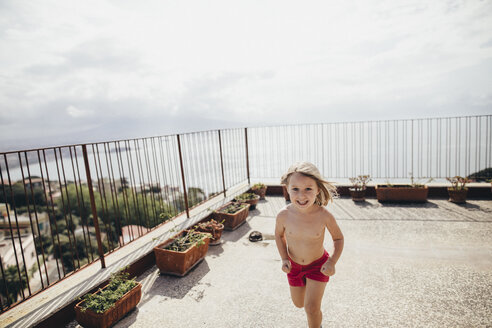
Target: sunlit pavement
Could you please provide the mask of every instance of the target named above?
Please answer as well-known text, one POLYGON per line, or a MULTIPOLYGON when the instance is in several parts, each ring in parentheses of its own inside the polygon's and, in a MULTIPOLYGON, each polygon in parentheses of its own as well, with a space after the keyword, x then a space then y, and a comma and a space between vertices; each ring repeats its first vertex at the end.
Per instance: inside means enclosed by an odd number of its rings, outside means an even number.
MULTIPOLYGON (((362 204, 354 204, 351 199, 343 198, 328 206, 337 219, 345 238, 345 248, 336 268, 336 274, 328 284, 323 301, 323 327, 483 327, 492 326, 492 201, 470 201, 465 205, 457 205, 444 200, 429 200, 427 204, 383 205, 372 199, 362 204)), ((280 262, 273 236, 276 211, 286 204, 282 197, 269 197, 253 211, 245 224, 233 232, 225 232, 221 246, 211 246, 205 260, 183 278, 160 275, 155 265, 138 278, 144 285, 142 299, 137 308, 120 321, 116 327, 307 327, 304 311, 295 307, 291 302, 286 276, 281 270, 280 262), (255 230, 262 232, 265 240, 253 243, 248 240, 249 233, 255 230)), ((331 252, 331 240, 327 233, 325 241, 326 248, 331 252)), ((75 320, 68 327, 78 326, 75 320)))

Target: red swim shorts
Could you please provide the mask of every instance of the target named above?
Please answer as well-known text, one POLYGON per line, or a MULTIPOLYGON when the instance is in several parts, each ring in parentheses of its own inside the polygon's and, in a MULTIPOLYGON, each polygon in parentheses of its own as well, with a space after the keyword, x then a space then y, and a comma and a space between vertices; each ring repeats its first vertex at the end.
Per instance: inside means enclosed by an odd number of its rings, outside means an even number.
POLYGON ((295 262, 289 257, 291 265, 291 269, 287 276, 289 285, 295 287, 302 286, 306 286, 306 278, 322 282, 328 282, 330 277, 325 275, 320 271, 322 266, 327 260, 329 256, 328 252, 325 249, 323 256, 317 260, 309 264, 305 265, 301 265, 295 262))

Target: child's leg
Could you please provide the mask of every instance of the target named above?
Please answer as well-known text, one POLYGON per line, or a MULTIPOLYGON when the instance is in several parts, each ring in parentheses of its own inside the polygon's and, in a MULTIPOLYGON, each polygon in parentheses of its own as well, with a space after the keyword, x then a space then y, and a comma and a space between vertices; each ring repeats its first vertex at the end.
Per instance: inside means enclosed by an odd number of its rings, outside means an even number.
POLYGON ((313 328, 314 327, 319 328, 321 324, 322 320, 321 304, 325 289, 327 283, 314 280, 308 278, 306 282, 306 286, 304 306, 307 316, 309 328, 313 328))
POLYGON ((295 286, 290 286, 291 296, 293 302, 296 307, 300 308, 304 307, 304 300, 305 296, 306 286, 299 286, 293 287, 295 286))

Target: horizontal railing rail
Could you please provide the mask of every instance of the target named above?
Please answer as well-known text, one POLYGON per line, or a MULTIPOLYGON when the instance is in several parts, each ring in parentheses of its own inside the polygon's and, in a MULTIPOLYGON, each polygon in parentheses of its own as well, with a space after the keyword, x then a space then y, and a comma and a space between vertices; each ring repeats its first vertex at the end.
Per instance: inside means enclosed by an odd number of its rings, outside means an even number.
POLYGON ((307 160, 317 165, 328 179, 344 179, 361 174, 368 174, 375 179, 420 178, 443 178, 457 175, 468 176, 480 181, 491 177, 492 157, 492 115, 462 117, 383 121, 328 123, 206 131, 174 135, 52 147, 0 153, 0 279, 0 307, 2 312, 40 292, 69 275, 98 260, 105 268, 105 256, 179 215, 186 213, 188 217, 190 209, 219 194, 227 195, 227 190, 241 182, 269 178, 279 179, 289 165, 297 161, 307 160))

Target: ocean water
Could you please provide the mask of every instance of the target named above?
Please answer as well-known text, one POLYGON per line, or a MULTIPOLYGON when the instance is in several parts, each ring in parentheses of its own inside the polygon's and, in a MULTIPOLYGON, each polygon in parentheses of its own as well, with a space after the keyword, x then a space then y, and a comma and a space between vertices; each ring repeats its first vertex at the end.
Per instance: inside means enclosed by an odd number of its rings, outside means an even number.
MULTIPOLYGON (((348 178, 367 173, 377 182, 410 182, 410 175, 422 183, 433 177, 435 182, 446 182, 445 178, 457 175, 464 176, 492 166, 492 116, 462 118, 320 124, 248 128, 248 145, 246 153, 246 139, 244 129, 221 130, 219 139, 218 130, 180 135, 180 144, 186 187, 199 187, 208 194, 220 191, 247 179, 247 153, 251 179, 279 179, 291 164, 300 161, 309 161, 315 164, 326 178, 335 182, 348 182, 348 178)), ((160 137, 107 143, 87 146, 90 172, 92 179, 128 179, 131 185, 164 185, 183 187, 177 136, 160 137)), ((7 181, 6 161, 11 181, 18 181, 24 176, 41 176, 41 171, 45 179, 61 181, 87 180, 81 146, 48 149, 40 153, 41 168, 37 152, 20 153, 21 162, 17 153, 3 155, 0 159, 0 167, 3 179, 7 181)))

